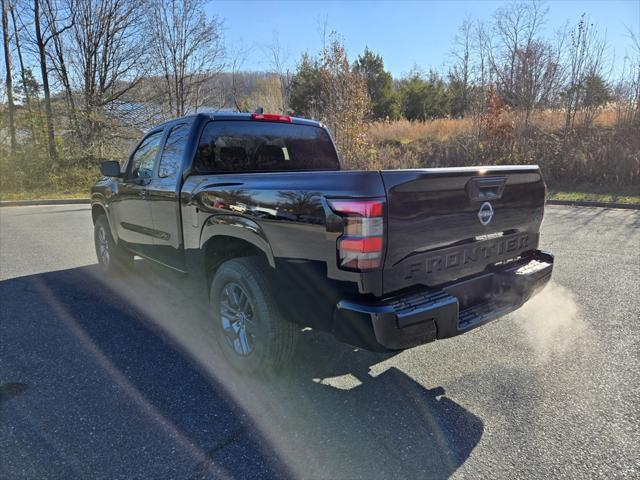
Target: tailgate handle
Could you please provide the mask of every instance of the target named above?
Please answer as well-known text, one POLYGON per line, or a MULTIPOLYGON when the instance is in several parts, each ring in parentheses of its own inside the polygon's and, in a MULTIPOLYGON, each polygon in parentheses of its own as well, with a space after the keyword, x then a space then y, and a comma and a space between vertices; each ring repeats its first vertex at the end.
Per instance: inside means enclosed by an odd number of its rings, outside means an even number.
POLYGON ((504 186, 506 181, 506 177, 473 177, 467 184, 466 188, 469 198, 473 201, 482 201, 497 200, 501 198, 504 190, 504 186))

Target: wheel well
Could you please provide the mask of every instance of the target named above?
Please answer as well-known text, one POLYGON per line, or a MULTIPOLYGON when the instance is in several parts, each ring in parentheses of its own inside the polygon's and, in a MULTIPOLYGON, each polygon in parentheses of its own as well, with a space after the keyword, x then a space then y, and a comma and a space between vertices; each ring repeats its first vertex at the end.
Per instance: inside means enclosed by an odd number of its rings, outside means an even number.
POLYGON ((234 258, 254 256, 260 257, 267 263, 267 258, 264 252, 250 242, 230 236, 219 235, 211 238, 205 243, 204 248, 206 267, 207 285, 209 285, 218 267, 224 262, 234 258))
POLYGON ((99 216, 102 215, 106 215, 106 212, 102 206, 98 204, 94 204, 93 206, 92 204, 92 220, 94 224, 99 216))

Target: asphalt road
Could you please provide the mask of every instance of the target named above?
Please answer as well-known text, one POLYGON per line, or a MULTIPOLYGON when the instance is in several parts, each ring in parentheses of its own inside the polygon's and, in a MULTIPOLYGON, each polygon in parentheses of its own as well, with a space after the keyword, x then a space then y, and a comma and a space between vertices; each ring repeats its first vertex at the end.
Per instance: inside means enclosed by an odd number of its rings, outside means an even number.
POLYGON ((290 370, 268 381, 236 377, 217 356, 198 289, 185 278, 138 260, 133 271, 117 283, 103 281, 96 272, 90 212, 87 206, 0 208, 0 478, 126 478, 296 478, 344 480, 355 478, 639 478, 640 469, 640 211, 550 206, 543 226, 542 247, 556 253, 555 282, 522 310, 461 337, 419 347, 391 357, 372 354, 339 344, 326 335, 306 331, 290 370))

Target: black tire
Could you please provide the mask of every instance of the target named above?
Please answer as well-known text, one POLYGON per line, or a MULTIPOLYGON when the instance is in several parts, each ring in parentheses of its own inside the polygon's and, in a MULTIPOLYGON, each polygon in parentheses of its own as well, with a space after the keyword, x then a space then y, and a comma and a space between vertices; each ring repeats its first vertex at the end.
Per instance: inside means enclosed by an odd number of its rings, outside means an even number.
POLYGON ((294 353, 300 328, 284 318, 277 305, 269 283, 269 267, 259 257, 246 257, 226 261, 218 268, 211 283, 210 294, 210 305, 213 314, 215 337, 226 359, 239 372, 249 374, 261 374, 276 373, 286 365, 294 353), (236 308, 242 305, 249 308, 236 308), (244 330, 244 342, 241 338, 244 330), (244 302, 242 295, 247 298, 244 302))
POLYGON ((96 220, 94 226, 94 241, 98 263, 103 274, 108 275, 114 275, 120 273, 125 269, 132 265, 133 255, 122 247, 117 245, 112 235, 108 221, 105 215, 100 215, 96 220))

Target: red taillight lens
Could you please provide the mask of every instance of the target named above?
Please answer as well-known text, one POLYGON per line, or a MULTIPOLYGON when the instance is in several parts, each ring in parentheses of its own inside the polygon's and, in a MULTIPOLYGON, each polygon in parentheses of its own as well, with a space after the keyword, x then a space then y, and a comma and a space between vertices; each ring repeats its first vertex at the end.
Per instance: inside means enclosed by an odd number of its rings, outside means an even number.
POLYGON ((344 237, 339 240, 339 248, 340 250, 358 253, 369 253, 380 252, 382 249, 382 237, 366 237, 358 238, 344 237))
POLYGON ((342 215, 346 215, 351 214, 364 217, 382 217, 383 213, 383 202, 378 200, 357 201, 345 200, 331 200, 330 203, 333 210, 342 215))
POLYGON ((267 113, 263 114, 253 113, 252 112, 251 117, 252 120, 265 121, 273 121, 280 122, 291 123, 291 117, 283 115, 267 113))
POLYGON ((380 200, 329 200, 329 204, 333 211, 343 218, 343 235, 338 238, 337 244, 340 267, 346 269, 365 270, 378 268, 382 265, 384 225, 384 202, 380 200))

